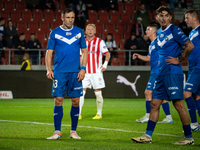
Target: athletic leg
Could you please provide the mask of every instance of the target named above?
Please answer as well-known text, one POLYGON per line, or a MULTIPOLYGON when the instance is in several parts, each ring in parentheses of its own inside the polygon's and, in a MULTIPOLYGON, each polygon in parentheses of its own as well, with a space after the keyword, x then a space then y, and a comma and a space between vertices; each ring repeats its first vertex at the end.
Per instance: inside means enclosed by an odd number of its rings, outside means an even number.
POLYGON ((72 105, 70 113, 71 119, 71 126, 70 137, 76 139, 82 139, 77 135, 76 130, 78 124, 79 110, 79 97, 72 98, 71 96, 71 99, 72 105))
POLYGON ((61 124, 63 116, 63 110, 62 106, 64 98, 65 97, 55 97, 54 100, 55 105, 54 108, 54 124, 55 132, 52 136, 47 138, 48 139, 61 139, 61 124))
POLYGON ((79 106, 79 119, 82 119, 81 112, 82 112, 82 108, 84 103, 84 97, 86 93, 86 88, 83 88, 83 96, 80 97, 79 106))
POLYGON ((169 104, 167 100, 163 100, 162 107, 165 113, 166 117, 167 118, 165 118, 159 123, 173 123, 173 121, 172 117, 170 113, 170 109, 169 104))
POLYGON ((192 137, 192 133, 190 123, 190 119, 185 107, 184 104, 183 100, 174 100, 173 103, 174 106, 176 110, 177 110, 180 117, 181 121, 183 125, 183 127, 185 138, 184 138, 179 141, 173 144, 178 145, 193 145, 194 143, 194 141, 192 137))
POLYGON ((96 97, 97 109, 97 114, 94 118, 93 116, 93 119, 101 119, 102 117, 102 112, 103 102, 103 98, 101 89, 95 89, 94 92, 96 97))
POLYGON ((145 116, 144 116, 140 119, 136 119, 136 122, 143 123, 145 123, 149 121, 149 117, 151 109, 152 92, 154 91, 146 89, 145 91, 146 103, 146 112, 145 116))

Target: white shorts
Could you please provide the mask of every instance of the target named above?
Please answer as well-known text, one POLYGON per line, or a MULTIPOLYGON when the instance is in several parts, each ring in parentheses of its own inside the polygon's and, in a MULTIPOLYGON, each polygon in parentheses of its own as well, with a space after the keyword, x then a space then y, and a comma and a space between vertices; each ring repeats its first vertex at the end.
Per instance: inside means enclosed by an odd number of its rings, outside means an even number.
POLYGON ((82 80, 83 89, 84 88, 88 88, 92 89, 90 88, 97 89, 101 89, 105 87, 105 81, 104 83, 103 73, 101 72, 99 73, 89 74, 85 74, 85 76, 84 80, 82 80))

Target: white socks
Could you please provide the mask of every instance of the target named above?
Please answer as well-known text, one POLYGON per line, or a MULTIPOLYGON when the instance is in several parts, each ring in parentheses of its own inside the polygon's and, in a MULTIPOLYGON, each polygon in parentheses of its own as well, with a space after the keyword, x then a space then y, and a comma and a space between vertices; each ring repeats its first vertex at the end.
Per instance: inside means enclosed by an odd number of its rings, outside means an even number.
POLYGON ((96 91, 94 92, 96 96, 97 108, 97 113, 98 115, 102 115, 103 99, 102 94, 102 92, 100 91, 96 91))
POLYGON ((82 109, 84 102, 84 97, 86 93, 87 92, 83 90, 83 96, 80 97, 79 104, 79 115, 81 115, 82 109))

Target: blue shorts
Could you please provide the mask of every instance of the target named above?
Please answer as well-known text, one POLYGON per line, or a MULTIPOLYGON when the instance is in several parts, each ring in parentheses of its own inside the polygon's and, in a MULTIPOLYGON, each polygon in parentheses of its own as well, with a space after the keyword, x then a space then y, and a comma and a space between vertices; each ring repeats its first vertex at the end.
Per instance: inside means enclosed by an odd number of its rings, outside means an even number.
POLYGON ((159 74, 151 74, 148 82, 147 85, 146 89, 149 90, 153 91, 154 84, 156 79, 158 75, 159 74))
POLYGON ((195 94, 196 95, 200 95, 200 69, 191 69, 193 70, 189 70, 188 73, 188 77, 187 81, 185 85, 184 91, 190 92, 195 94))
POLYGON ((57 97, 64 97, 64 96, 67 91, 67 96, 74 97, 79 97, 83 95, 82 80, 80 83, 78 80, 77 75, 78 77, 78 72, 74 73, 73 72, 69 72, 67 73, 55 73, 54 76, 52 90, 52 96, 57 97))
POLYGON ((183 75, 181 74, 170 74, 168 75, 162 75, 157 77, 155 83, 153 91, 153 96, 151 96, 155 99, 170 100, 180 99, 183 99, 183 75))

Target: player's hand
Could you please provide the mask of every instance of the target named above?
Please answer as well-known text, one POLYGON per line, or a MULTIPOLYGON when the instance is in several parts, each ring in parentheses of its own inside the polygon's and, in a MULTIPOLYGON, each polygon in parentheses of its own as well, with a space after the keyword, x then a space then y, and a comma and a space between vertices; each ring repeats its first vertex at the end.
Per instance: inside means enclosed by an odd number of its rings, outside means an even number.
POLYGON ((54 76, 53 71, 51 70, 46 72, 48 73, 46 75, 48 79, 53 80, 54 76))
POLYGON ((102 66, 100 67, 101 71, 102 72, 106 71, 106 68, 102 68, 104 67, 102 66))
POLYGON ((140 54, 134 53, 132 59, 134 60, 139 57, 137 56, 140 54))
POLYGON ((81 69, 79 72, 77 77, 79 82, 83 80, 85 76, 85 70, 81 69))
POLYGON ((181 63, 180 62, 178 58, 179 57, 175 58, 170 56, 169 55, 165 61, 168 65, 171 64, 177 65, 181 63))

